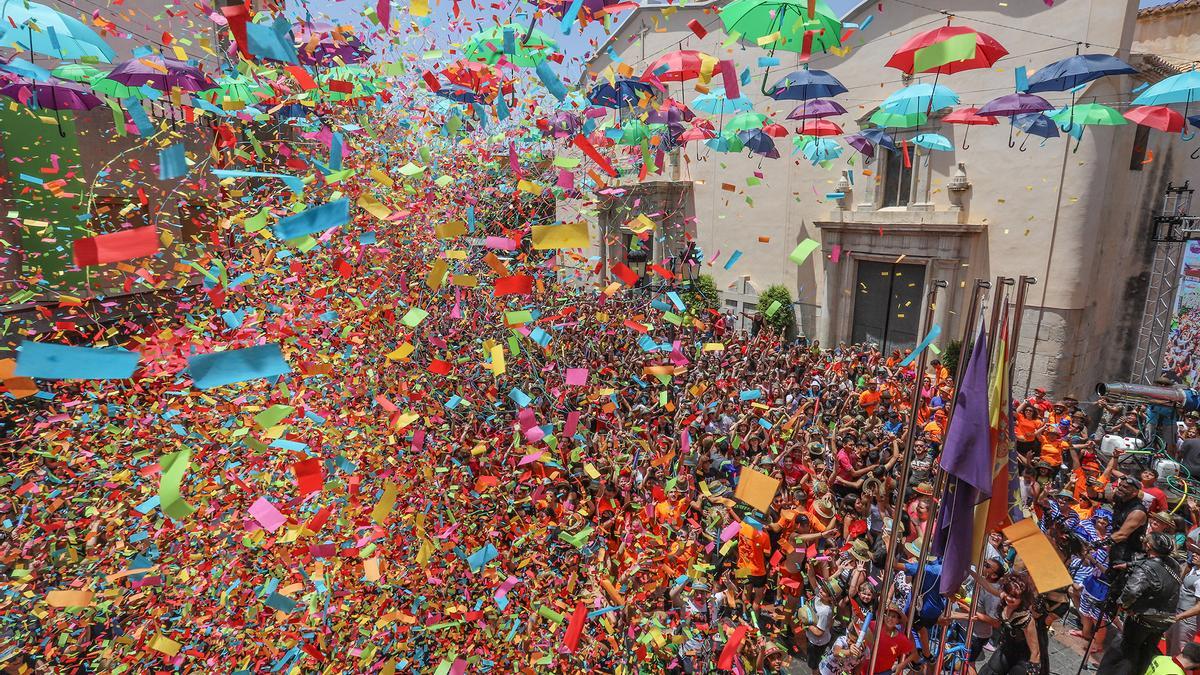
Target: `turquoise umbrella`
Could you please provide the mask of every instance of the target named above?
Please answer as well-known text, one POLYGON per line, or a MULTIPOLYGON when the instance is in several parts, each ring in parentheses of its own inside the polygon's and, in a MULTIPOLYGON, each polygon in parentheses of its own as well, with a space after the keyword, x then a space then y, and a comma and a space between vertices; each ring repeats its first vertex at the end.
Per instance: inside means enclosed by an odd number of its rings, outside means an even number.
POLYGON ((744 141, 735 133, 724 133, 706 141, 704 145, 718 152, 728 153, 729 152, 740 152, 744 147, 744 141))
POLYGON ((1200 71, 1189 71, 1168 77, 1144 90, 1133 102, 1134 106, 1147 105, 1159 105, 1177 103, 1187 104, 1200 101, 1200 71))
POLYGON ((948 151, 952 151, 953 147, 951 143, 945 136, 935 133, 922 133, 911 139, 915 145, 931 150, 948 151))
POLYGON ((103 39, 84 23, 47 6, 32 2, 5 0, 0 10, 3 32, 0 36, 0 46, 18 47, 29 51, 48 55, 61 60, 71 60, 91 58, 111 64, 116 55, 103 39))
POLYGON ((802 147, 803 155, 815 166, 821 162, 835 159, 841 156, 843 149, 837 142, 829 138, 812 138, 802 147))
POLYGON ((906 87, 888 96, 879 108, 893 114, 910 115, 915 113, 928 114, 933 111, 955 105, 960 102, 959 96, 949 88, 941 85, 922 83, 906 87))
POLYGON ((728 98, 723 87, 713 88, 710 92, 696 97, 692 102, 690 107, 697 112, 721 115, 742 112, 752 110, 753 104, 749 99, 743 96, 728 98))

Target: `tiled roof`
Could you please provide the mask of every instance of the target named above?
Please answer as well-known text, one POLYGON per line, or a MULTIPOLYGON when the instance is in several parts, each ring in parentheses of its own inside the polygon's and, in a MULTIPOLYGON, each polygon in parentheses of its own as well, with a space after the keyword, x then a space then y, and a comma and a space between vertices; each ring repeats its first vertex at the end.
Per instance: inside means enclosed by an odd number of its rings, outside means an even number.
POLYGON ((1154 6, 1141 9, 1138 12, 1138 18, 1144 17, 1164 15, 1189 10, 1200 9, 1200 0, 1174 0, 1174 1, 1154 6))

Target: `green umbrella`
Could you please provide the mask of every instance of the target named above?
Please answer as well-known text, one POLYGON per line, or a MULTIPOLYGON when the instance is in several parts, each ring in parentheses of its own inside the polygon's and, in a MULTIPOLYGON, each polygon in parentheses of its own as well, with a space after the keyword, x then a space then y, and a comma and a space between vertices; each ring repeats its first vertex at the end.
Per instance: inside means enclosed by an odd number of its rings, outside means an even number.
POLYGON ((117 99, 134 98, 140 100, 147 98, 141 87, 132 87, 110 79, 103 75, 99 75, 90 81, 93 92, 117 99))
POLYGON ((86 83, 98 77, 103 77, 106 73, 102 70, 94 66, 82 63, 67 63, 59 66, 51 71, 52 76, 61 79, 79 83, 86 83))
POLYGON ((926 114, 922 112, 911 112, 906 114, 889 112, 883 109, 878 109, 869 119, 869 121, 879 127, 907 128, 919 126, 925 123, 928 118, 926 114))
POLYGON ((253 78, 243 75, 239 75, 231 77, 227 76, 218 79, 216 88, 204 91, 196 94, 215 103, 220 103, 225 100, 237 101, 243 103, 258 103, 264 98, 274 97, 275 93, 270 87, 259 82, 253 78))
POLYGON ((1067 106, 1050 114, 1049 117, 1061 125, 1069 125, 1075 123, 1082 125, 1123 125, 1128 123, 1127 119, 1118 111, 1110 107, 1096 103, 1088 103, 1072 106, 1067 106))
POLYGON ((616 144, 630 146, 637 145, 652 138, 655 134, 665 130, 667 125, 659 124, 647 124, 639 120, 634 119, 623 123, 620 128, 621 132, 620 137, 616 140, 616 144))
POLYGON ((733 132, 756 129, 761 129, 768 119, 767 115, 753 112, 746 112, 733 117, 725 126, 725 130, 733 132))
POLYGON ((802 52, 805 48, 805 35, 811 31, 810 51, 817 52, 840 46, 842 24, 833 11, 823 0, 815 0, 813 16, 808 15, 809 0, 735 0, 720 10, 720 18, 728 35, 740 34, 742 39, 755 41, 778 34, 777 38, 759 45, 774 51, 778 49, 793 52, 802 52))
POLYGON ((557 50, 557 43, 543 32, 537 29, 528 30, 515 24, 507 24, 493 27, 474 34, 463 47, 463 56, 467 59, 495 65, 503 56, 511 63, 518 66, 529 67, 535 66, 557 50), (506 33, 511 33, 506 42, 506 33))

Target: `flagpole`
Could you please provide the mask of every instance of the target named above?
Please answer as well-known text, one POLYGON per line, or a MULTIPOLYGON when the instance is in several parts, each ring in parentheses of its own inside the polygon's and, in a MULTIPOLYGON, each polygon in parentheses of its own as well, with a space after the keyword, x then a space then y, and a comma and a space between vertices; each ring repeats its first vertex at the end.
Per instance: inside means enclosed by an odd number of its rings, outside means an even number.
MULTIPOLYGON (((990 365, 997 344, 999 333, 999 320, 1000 308, 1004 307, 1006 287, 1012 285, 1013 279, 1002 276, 998 276, 993 286, 991 322, 988 326, 988 357, 990 365)), ((945 644, 948 637, 948 632, 944 628, 939 638, 938 658, 934 672, 941 672, 945 655, 945 644)), ((953 607, 952 603, 948 600, 943 614, 943 618, 949 617, 953 607)), ((978 553, 972 560, 978 570, 978 553)), ((968 628, 967 635, 969 641, 970 628, 968 628)), ((981 539, 986 543, 986 536, 981 539)))
POLYGON ((1037 284, 1037 277, 1022 275, 1017 289, 1017 293, 1015 302, 1013 324, 1009 341, 1011 348, 1008 365, 1009 371, 1009 380, 1011 383, 1015 372, 1015 367, 1018 341, 1021 332, 1023 315, 1027 295, 1028 287, 1037 284))
MULTIPOLYGON (((915 436, 915 428, 921 400, 921 380, 925 372, 928 348, 921 350, 918 355, 911 399, 911 408, 907 428, 907 432, 901 464, 902 468, 899 481, 896 486, 897 494, 892 511, 892 526, 889 533, 887 547, 886 565, 883 571, 883 584, 874 616, 882 617, 888 605, 893 588, 895 573, 893 569, 896 552, 896 539, 904 503, 904 493, 910 474, 910 463, 915 436)), ((933 317, 939 290, 947 286, 947 281, 938 279, 932 281, 928 296, 927 305, 924 319, 924 335, 928 335, 933 325, 933 317)), ((872 646, 868 672, 874 672, 882 631, 877 626, 872 646)), ((881 619, 877 624, 882 625, 881 619)))
MULTIPOLYGON (((950 401, 947 416, 946 432, 943 436, 943 441, 948 434, 953 418, 967 356, 971 351, 976 333, 974 329, 981 302, 980 290, 991 288, 990 282, 976 278, 963 331, 954 378, 954 390, 950 401)), ((921 538, 921 547, 918 562, 918 569, 913 588, 920 589, 926 570, 926 560, 931 543, 931 530, 933 522, 940 517, 940 507, 938 517, 931 517, 926 521, 921 538)), ((933 494, 942 496, 947 483, 947 475, 940 463, 936 464, 933 494)), ((906 628, 910 630, 916 614, 916 604, 912 603, 906 619, 906 628)), ((945 506, 944 499, 939 506, 945 506)))

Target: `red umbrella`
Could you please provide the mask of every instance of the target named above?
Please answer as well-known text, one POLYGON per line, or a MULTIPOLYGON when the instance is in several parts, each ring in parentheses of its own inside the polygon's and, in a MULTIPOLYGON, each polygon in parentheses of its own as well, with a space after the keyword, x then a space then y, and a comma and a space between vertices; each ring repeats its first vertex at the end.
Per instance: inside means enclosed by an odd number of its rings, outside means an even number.
POLYGON ((1185 122, 1182 114, 1164 105, 1142 106, 1134 108, 1123 114, 1125 118, 1139 125, 1146 126, 1166 132, 1177 132, 1183 130, 1185 122))
POLYGON ((773 123, 765 125, 762 129, 763 133, 771 137, 782 137, 788 135, 789 131, 783 126, 779 124, 773 123))
MULTIPOLYGON (((914 74, 915 61, 919 51, 953 40, 957 42, 965 39, 958 37, 969 34, 975 34, 975 56, 957 60, 947 61, 931 56, 932 62, 941 64, 926 67, 920 71, 941 74, 947 74, 980 68, 988 68, 1009 52, 1000 43, 990 36, 966 26, 943 26, 943 27, 922 33, 909 40, 897 50, 885 65, 902 71, 909 74, 914 74)), ((947 47, 947 55, 953 55, 956 50, 952 47, 947 47)))
POLYGON ((839 135, 843 133, 842 128, 836 123, 826 119, 808 119, 796 130, 796 134, 820 137, 839 135))
POLYGON ((489 101, 495 98, 498 93, 509 94, 513 92, 513 85, 511 80, 507 80, 485 63, 461 59, 450 64, 441 71, 450 83, 471 91, 478 95, 481 99, 489 101))
POLYGON ((999 123, 996 118, 992 116, 976 114, 978 109, 975 107, 964 107, 952 111, 943 118, 943 121, 949 123, 971 125, 995 125, 999 123))
POLYGON ((663 82, 682 82, 700 77, 706 65, 710 74, 715 70, 718 59, 712 56, 695 50, 682 50, 668 53, 654 61, 643 74, 642 79, 648 80, 654 77, 663 82))
POLYGON ((693 126, 678 136, 678 142, 686 142, 711 139, 716 137, 716 133, 710 128, 706 128, 699 126, 693 126))

